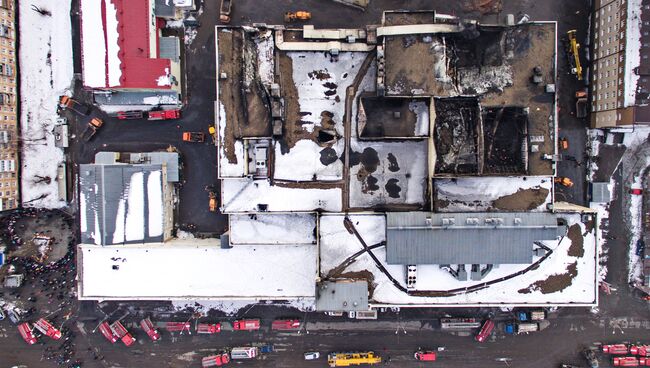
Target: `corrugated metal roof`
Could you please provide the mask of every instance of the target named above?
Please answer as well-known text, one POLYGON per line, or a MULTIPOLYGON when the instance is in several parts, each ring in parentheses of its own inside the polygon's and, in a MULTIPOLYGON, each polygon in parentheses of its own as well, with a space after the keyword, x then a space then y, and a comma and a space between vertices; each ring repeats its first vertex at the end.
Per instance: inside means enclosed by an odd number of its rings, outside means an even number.
POLYGON ((173 61, 178 62, 180 59, 180 42, 178 37, 159 37, 160 44, 159 42, 160 48, 159 52, 160 54, 160 58, 170 59, 173 61))
MULTIPOLYGON (((149 182, 148 177, 152 172, 163 170, 162 165, 135 165, 121 164, 109 165, 85 164, 80 166, 79 184, 81 193, 81 207, 84 212, 79 215, 84 217, 81 223, 86 225, 81 230, 81 242, 102 245, 132 243, 159 242, 164 241, 163 236, 148 236, 148 209, 149 203, 148 190, 149 182), (126 241, 126 231, 120 236, 115 237, 117 221, 126 221, 126 212, 130 211, 127 201, 129 188, 131 184, 131 178, 136 173, 143 173, 143 200, 144 233, 143 239, 126 241), (118 207, 123 200, 125 208, 121 216, 118 216, 118 207)), ((152 185, 164 185, 161 175, 161 181, 152 185)), ((162 220, 165 216, 163 207, 162 220)), ((137 212, 134 216, 141 216, 137 212)), ((159 199, 164 202, 163 198, 159 199)))
MULTIPOLYGON (((108 165, 117 164, 117 160, 120 156, 129 158, 129 163, 134 164, 166 164, 167 182, 179 182, 179 157, 177 152, 157 152, 133 153, 121 154, 117 152, 108 152, 102 151, 95 154, 95 164, 106 164, 108 165)), ((124 162, 127 160, 122 160, 120 161, 124 162)))
POLYGON ((316 311, 364 311, 368 310, 368 286, 366 281, 352 281, 344 280, 346 281, 324 282, 318 285, 316 296, 316 311))
POLYGON ((533 242, 543 240, 551 240, 557 237, 558 228, 556 216, 549 213, 451 213, 442 214, 419 212, 387 213, 387 264, 523 264, 532 262, 533 242))
POLYGON ((173 1, 169 0, 155 0, 155 13, 156 17, 170 18, 175 16, 176 9, 173 1))
POLYGON ((591 201, 598 203, 608 203, 611 199, 611 194, 608 187, 609 183, 607 182, 594 182, 591 184, 592 190, 592 194, 591 201))

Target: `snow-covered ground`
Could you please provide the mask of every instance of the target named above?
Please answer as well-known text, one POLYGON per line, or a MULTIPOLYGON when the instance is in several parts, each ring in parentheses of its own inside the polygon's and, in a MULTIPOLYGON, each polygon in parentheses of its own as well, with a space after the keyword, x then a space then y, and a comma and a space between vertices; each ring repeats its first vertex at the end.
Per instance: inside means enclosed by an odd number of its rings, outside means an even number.
MULTIPOLYGON (((340 272, 357 272, 366 270, 372 272, 374 279, 374 290, 371 303, 377 305, 388 305, 392 304, 405 305, 485 305, 502 303, 506 305, 557 304, 578 304, 593 305, 596 299, 596 246, 593 232, 588 232, 583 239, 584 254, 579 257, 567 255, 572 242, 567 236, 555 241, 544 241, 544 245, 552 249, 553 253, 535 269, 510 279, 493 284, 481 290, 444 297, 419 297, 406 294, 396 288, 390 281, 375 265, 373 260, 366 254, 362 255, 340 272), (577 274, 570 279, 570 283, 560 290, 544 294, 539 288, 533 286, 535 282, 543 281, 554 275, 566 274, 568 266, 575 264, 577 274)), ((321 235, 320 239, 321 275, 326 275, 350 256, 363 249, 358 240, 347 232, 343 224, 344 215, 321 216, 320 227, 321 235)), ((418 265, 418 290, 446 290, 465 287, 482 283, 474 281, 457 281, 436 265, 418 265)), ((356 215, 351 218, 360 234, 369 246, 385 240, 385 219, 383 215, 356 215)), ((404 265, 387 265, 385 247, 380 247, 373 251, 393 277, 405 286, 404 265)), ((487 275, 486 281, 509 275, 525 268, 530 265, 500 265, 487 275)), ((561 216, 567 219, 569 225, 579 224, 581 232, 585 232, 585 226, 580 221, 580 215, 568 214, 561 216)))
POLYGON ((234 245, 239 244, 316 244, 316 213, 300 213, 288 214, 284 214, 257 214, 229 215, 230 243, 234 245))
MULTIPOLYGON (((628 280, 637 282, 641 281, 642 271, 642 265, 641 258, 636 253, 637 243, 641 237, 643 232, 642 223, 642 208, 643 196, 639 195, 631 195, 629 210, 630 237, 629 250, 629 259, 628 280)), ((634 182, 631 188, 642 188, 642 176, 638 176, 634 178, 634 182)))
POLYGON ((80 246, 80 256, 83 261, 79 286, 79 298, 84 299, 153 299, 157 300, 232 299, 286 299, 314 297, 317 272, 317 245, 239 245, 229 249, 221 249, 218 241, 214 239, 204 240, 192 239, 188 240, 175 240, 159 244, 107 246, 84 245, 80 246))
POLYGON ((331 212, 340 212, 342 207, 342 192, 341 188, 325 189, 313 189, 291 188, 270 185, 269 181, 264 180, 232 179, 222 180, 222 209, 224 213, 249 212, 258 212, 263 211, 258 205, 267 205, 266 211, 275 212, 306 212, 321 209, 331 212))
POLYGON ((497 199, 514 194, 521 190, 536 189, 546 189, 548 192, 544 201, 532 211, 546 211, 547 204, 551 202, 552 178, 534 177, 463 177, 465 178, 447 179, 439 179, 434 182, 437 201, 447 201, 449 204, 445 207, 438 210, 445 212, 484 211, 494 209, 494 203, 497 199))
POLYGON ((21 87, 20 94, 22 110, 20 120, 23 145, 21 155, 21 186, 23 205, 48 208, 58 208, 64 206, 65 202, 59 200, 57 168, 64 160, 63 149, 55 147, 53 131, 57 116, 56 109, 59 95, 70 94, 73 76, 73 68, 70 11, 70 0, 65 0, 54 3, 46 0, 18 1, 20 30, 21 39, 19 53, 21 87), (43 16, 31 9, 32 5, 51 12, 52 16, 43 16), (36 182, 38 176, 51 178, 50 184, 44 181, 36 182))

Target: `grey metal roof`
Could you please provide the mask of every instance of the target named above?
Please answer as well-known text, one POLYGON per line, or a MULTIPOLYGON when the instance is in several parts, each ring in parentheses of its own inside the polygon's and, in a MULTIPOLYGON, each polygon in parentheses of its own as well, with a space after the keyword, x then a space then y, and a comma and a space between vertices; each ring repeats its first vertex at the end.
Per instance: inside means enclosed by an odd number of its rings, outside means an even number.
MULTIPOLYGON (((163 242, 163 236, 149 236, 148 208, 149 204, 148 190, 150 184, 163 186, 162 180, 158 183, 150 183, 149 176, 152 172, 163 170, 162 165, 133 165, 123 164, 109 165, 85 164, 80 166, 79 179, 81 216, 84 216, 81 220, 86 227, 81 229, 81 243, 108 245, 130 243, 163 242), (132 176, 136 173, 143 173, 143 213, 133 213, 134 216, 142 216, 144 220, 143 238, 127 241, 126 236, 127 231, 124 231, 121 239, 119 234, 115 238, 117 222, 122 221, 126 222, 127 214, 132 215, 127 199, 132 176), (121 201, 124 201, 124 209, 121 215, 118 215, 118 209, 121 201)), ((162 222, 165 215, 163 205, 162 222)))
POLYGON ((361 281, 343 280, 345 281, 325 282, 321 283, 317 286, 316 301, 316 311, 364 311, 368 310, 368 286, 366 281, 361 281))
POLYGON ((611 194, 608 187, 609 183, 607 182, 593 182, 591 185, 592 194, 591 195, 591 201, 598 203, 608 203, 611 199, 611 194))
POLYGON ((533 245, 535 241, 555 239, 559 235, 556 215, 548 213, 444 213, 407 212, 403 213, 387 213, 387 264, 524 264, 532 262, 533 245))
MULTIPOLYGON (((180 105, 179 96, 178 92, 173 90, 163 90, 158 89, 154 90, 145 90, 135 91, 121 90, 99 91, 94 91, 93 94, 94 102, 101 105, 180 105), (152 97, 156 97, 160 103, 149 103, 152 97)), ((125 110, 130 109, 126 106, 125 110)))
POLYGON ((107 164, 109 165, 117 163, 118 158, 126 158, 121 162, 127 162, 133 164, 166 164, 167 182, 179 182, 179 155, 175 152, 156 152, 134 153, 125 153, 102 151, 95 154, 95 164, 107 164))
POLYGON ((180 42, 178 37, 171 36, 173 37, 160 37, 159 41, 160 58, 170 59, 173 61, 178 62, 180 59, 180 42))
POLYGON ((176 12, 175 6, 173 0, 155 0, 155 7, 154 11, 156 17, 171 18, 175 16, 175 10, 176 12))

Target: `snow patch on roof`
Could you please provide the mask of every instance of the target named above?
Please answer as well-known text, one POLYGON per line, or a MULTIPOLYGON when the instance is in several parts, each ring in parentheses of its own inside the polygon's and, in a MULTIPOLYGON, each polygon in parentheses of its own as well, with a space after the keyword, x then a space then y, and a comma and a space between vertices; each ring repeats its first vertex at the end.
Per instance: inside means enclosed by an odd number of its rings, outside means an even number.
POLYGON ((32 207, 57 208, 64 206, 64 202, 59 200, 57 173, 58 165, 64 161, 63 150, 55 145, 53 131, 57 116, 55 107, 60 95, 67 94, 70 89, 73 76, 73 65, 70 14, 70 1, 53 2, 46 0, 18 1, 20 42, 19 49, 21 112, 20 116, 22 147, 20 162, 21 166, 21 190, 23 205, 32 207), (30 7, 35 6, 51 11, 52 16, 42 16, 30 7), (36 175, 51 178, 50 184, 44 181, 36 182, 36 175))
POLYGON ((158 86, 170 86, 171 84, 171 77, 170 70, 169 68, 165 68, 165 74, 160 76, 156 79, 156 82, 158 86))
POLYGON ((163 201, 161 171, 157 170, 150 173, 147 180, 148 212, 148 235, 151 237, 161 236, 163 233, 163 201))
POLYGON ((625 77, 624 82, 625 84, 624 107, 633 106, 636 100, 637 84, 640 76, 634 71, 640 64, 641 34, 641 18, 642 0, 629 0, 627 4, 627 21, 625 55, 625 77))
POLYGON ((121 61, 119 57, 120 48, 118 41, 119 36, 118 27, 117 11, 116 7, 111 1, 105 0, 106 28, 106 39, 108 48, 107 52, 108 58, 108 86, 112 87, 116 86, 120 86, 120 78, 122 74, 121 69, 121 61))
MULTIPOLYGON (((125 238, 125 217, 126 207, 125 209, 126 202, 123 197, 119 202, 116 216, 115 229, 113 234, 113 238, 112 243, 116 244, 123 243, 125 238)), ((81 212, 82 214, 85 212, 81 212)))
POLYGON ((258 74, 263 84, 269 89, 274 80, 274 40, 272 30, 267 30, 266 32, 262 33, 254 40, 257 48, 257 62, 258 74))
POLYGON ((81 0, 81 10, 83 15, 81 20, 82 30, 82 49, 83 76, 84 84, 89 87, 106 87, 106 42, 104 32, 102 17, 101 0, 81 0))
POLYGON ((339 139, 329 147, 322 147, 313 141, 308 139, 304 139, 297 142, 293 148, 287 153, 283 155, 280 144, 275 145, 275 164, 274 179, 301 181, 310 181, 315 180, 330 181, 341 180, 343 171, 343 164, 341 160, 337 159, 325 166, 321 161, 322 153, 328 148, 332 148, 338 158, 344 153, 344 139, 339 139))
POLYGON ((129 186, 125 191, 128 197, 128 209, 126 221, 126 225, 125 240, 128 241, 144 240, 144 174, 141 172, 137 172, 132 174, 129 186))
POLYGON ((229 219, 230 239, 230 244, 315 244, 316 216, 314 213, 298 213, 294 214, 265 214, 243 215, 230 215, 229 219))

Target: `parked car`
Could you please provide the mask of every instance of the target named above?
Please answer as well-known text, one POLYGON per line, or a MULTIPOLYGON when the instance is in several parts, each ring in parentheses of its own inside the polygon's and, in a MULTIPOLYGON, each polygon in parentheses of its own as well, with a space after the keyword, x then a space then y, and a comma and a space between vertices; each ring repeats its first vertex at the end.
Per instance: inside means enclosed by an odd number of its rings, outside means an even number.
POLYGON ((304 359, 307 360, 314 360, 319 359, 320 355, 320 353, 318 352, 305 352, 304 355, 304 359))
POLYGON ((6 309, 7 315, 12 323, 17 324, 20 322, 21 318, 19 314, 15 309, 15 308, 10 307, 6 309))
POLYGON ((476 334, 475 340, 482 343, 483 342, 490 336, 494 329, 495 325, 493 321, 488 319, 485 322, 477 335, 476 334))

